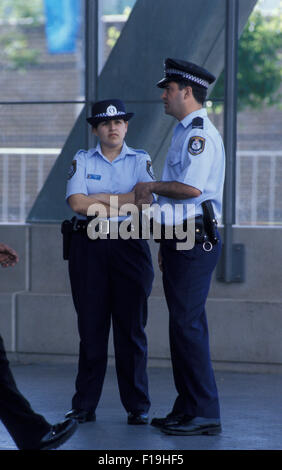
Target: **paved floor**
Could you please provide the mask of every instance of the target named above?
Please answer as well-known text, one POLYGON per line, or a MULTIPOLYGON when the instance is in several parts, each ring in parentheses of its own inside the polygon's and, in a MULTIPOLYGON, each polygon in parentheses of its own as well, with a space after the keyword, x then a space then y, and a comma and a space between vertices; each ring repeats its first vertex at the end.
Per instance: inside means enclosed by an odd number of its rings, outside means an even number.
MULTIPOLYGON (((227 372, 217 372, 216 376, 221 402, 223 433, 219 436, 195 436, 191 437, 175 436, 167 436, 151 426, 130 426, 126 424, 126 415, 120 402, 115 372, 113 367, 109 367, 107 373, 102 396, 97 412, 97 422, 81 424, 73 437, 60 448, 64 450, 210 450, 282 450, 282 374, 254 374, 227 372)), ((76 364, 36 364, 32 365, 13 365, 12 369, 19 388, 30 402, 35 411, 42 413, 51 423, 61 420, 70 406, 76 372, 76 364)), ((150 412, 150 417, 166 415, 175 396, 174 387, 170 368, 149 368, 149 374, 152 406, 150 412)), ((15 449, 14 443, 0 422, 0 449, 15 449)))

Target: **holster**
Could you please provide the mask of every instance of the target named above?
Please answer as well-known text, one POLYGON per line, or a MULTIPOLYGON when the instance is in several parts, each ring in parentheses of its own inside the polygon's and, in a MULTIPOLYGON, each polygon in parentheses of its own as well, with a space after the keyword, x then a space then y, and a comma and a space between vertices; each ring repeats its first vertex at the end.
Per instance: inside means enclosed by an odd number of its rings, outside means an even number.
MULTIPOLYGON (((202 204, 203 211, 203 215, 200 215, 195 218, 195 243, 206 244, 210 245, 210 249, 218 242, 217 231, 217 223, 211 201, 204 201, 202 204)), ((165 226, 161 226, 161 239, 154 238, 155 241, 158 242, 165 239, 165 226)), ((186 231, 187 229, 187 222, 188 221, 184 220, 183 225, 183 230, 186 231)), ((173 229, 175 238, 177 238, 177 231, 175 226, 173 229)), ((151 219, 151 233, 153 233, 153 224, 151 219)))
POLYGON ((204 228, 207 235, 208 239, 212 245, 214 245, 218 243, 217 229, 217 221, 215 217, 214 210, 211 201, 207 200, 209 201, 205 201, 202 203, 203 213, 203 218, 204 228))
POLYGON ((74 223, 74 221, 75 217, 70 220, 64 220, 61 225, 61 232, 63 236, 63 259, 68 261, 69 257, 71 240, 74 223))

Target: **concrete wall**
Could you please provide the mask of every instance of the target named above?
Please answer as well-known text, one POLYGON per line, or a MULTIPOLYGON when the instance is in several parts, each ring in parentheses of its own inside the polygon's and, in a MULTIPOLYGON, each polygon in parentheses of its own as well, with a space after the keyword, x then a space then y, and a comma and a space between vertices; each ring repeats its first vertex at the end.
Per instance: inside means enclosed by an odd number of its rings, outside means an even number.
MULTIPOLYGON (((78 337, 76 325, 76 315, 72 302, 66 262, 61 258, 62 243, 59 225, 0 225, 0 239, 16 249, 20 256, 20 263, 14 268, 0 270, 0 330, 11 358, 27 361, 53 360, 58 361, 77 360, 78 346, 78 337)), ((281 341, 282 319, 281 262, 282 255, 281 236, 281 228, 243 228, 235 227, 234 232, 234 243, 244 243, 246 252, 246 283, 225 284, 217 281, 215 272, 207 305, 212 359, 216 368, 235 370, 262 371, 282 371, 282 345, 281 341)), ((150 364, 168 364, 170 355, 168 341, 168 313, 163 293, 162 282, 156 261, 158 244, 150 240, 155 270, 155 282, 149 305, 149 319, 147 328, 150 364)), ((112 341, 108 351, 113 355, 112 341)))

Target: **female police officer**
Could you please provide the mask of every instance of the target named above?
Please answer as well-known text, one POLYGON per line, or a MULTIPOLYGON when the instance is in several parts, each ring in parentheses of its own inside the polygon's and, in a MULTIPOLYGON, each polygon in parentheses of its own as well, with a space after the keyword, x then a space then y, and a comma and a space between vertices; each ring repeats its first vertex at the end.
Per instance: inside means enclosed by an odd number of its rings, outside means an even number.
POLYGON ((153 271, 150 251, 147 242, 141 239, 123 239, 120 235, 112 236, 106 232, 99 239, 90 239, 87 234, 85 217, 88 213, 89 207, 94 203, 102 204, 108 216, 112 214, 110 199, 112 195, 118 196, 118 206, 128 203, 134 203, 134 195, 133 188, 137 182, 144 182, 152 180, 150 156, 144 151, 129 148, 124 141, 128 126, 128 121, 134 113, 126 113, 124 103, 118 99, 99 101, 92 106, 92 116, 87 119, 98 139, 98 146, 87 151, 81 150, 75 155, 69 175, 66 197, 71 208, 81 217, 72 234, 69 259, 69 271, 74 304, 77 312, 80 341, 79 362, 75 393, 72 400, 72 410, 65 415, 81 422, 92 421, 96 419, 95 411, 101 394, 106 368, 109 331, 112 317, 116 367, 119 389, 122 403, 128 414, 127 424, 145 424, 149 420, 147 415, 150 404, 146 369, 147 345, 144 329, 147 318, 147 299, 150 294, 153 280, 153 271))

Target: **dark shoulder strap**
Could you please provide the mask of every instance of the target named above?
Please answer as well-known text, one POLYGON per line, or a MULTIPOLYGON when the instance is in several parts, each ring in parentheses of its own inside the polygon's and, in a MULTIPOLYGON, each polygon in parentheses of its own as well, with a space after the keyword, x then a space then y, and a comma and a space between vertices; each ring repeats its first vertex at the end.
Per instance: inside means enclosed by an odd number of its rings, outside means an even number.
POLYGON ((203 129, 204 123, 203 118, 201 117, 195 117, 192 121, 192 129, 196 128, 203 129))

